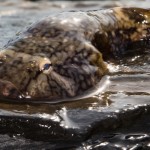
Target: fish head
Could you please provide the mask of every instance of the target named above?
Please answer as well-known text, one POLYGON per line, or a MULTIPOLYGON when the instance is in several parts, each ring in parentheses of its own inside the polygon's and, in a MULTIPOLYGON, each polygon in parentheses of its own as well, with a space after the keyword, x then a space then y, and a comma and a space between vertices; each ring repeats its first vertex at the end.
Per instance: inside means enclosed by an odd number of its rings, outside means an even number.
POLYGON ((91 88, 95 86, 100 80, 107 70, 105 63, 103 61, 102 56, 98 50, 83 38, 83 35, 79 32, 70 30, 69 32, 67 28, 60 28, 62 25, 58 27, 50 26, 50 22, 45 24, 45 20, 41 22, 30 28, 19 36, 19 38, 8 43, 3 50, 0 51, 0 94, 5 97, 12 99, 20 99, 39 100, 47 100, 49 101, 58 99, 62 100, 63 99, 75 97, 81 95, 91 88))
POLYGON ((46 100, 50 101, 52 100, 69 98, 75 97, 83 93, 87 90, 96 85, 96 84, 101 78, 106 70, 105 66, 101 65, 102 70, 98 65, 90 63, 91 60, 96 59, 98 62, 98 53, 95 53, 95 57, 92 53, 90 57, 82 57, 86 54, 74 54, 74 56, 68 57, 63 59, 67 54, 62 53, 58 54, 61 56, 50 57, 42 56, 37 54, 35 55, 28 54, 21 52, 15 51, 11 49, 5 49, 0 52, 0 90, 1 88, 0 94, 5 97, 12 99, 18 99, 41 100, 41 101, 46 100))

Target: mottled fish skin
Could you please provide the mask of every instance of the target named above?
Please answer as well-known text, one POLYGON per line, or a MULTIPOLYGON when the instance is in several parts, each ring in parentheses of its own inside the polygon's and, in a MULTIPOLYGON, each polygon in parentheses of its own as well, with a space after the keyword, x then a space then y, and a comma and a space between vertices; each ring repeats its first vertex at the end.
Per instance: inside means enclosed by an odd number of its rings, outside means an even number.
POLYGON ((130 53, 136 53, 135 49, 139 49, 144 51, 150 49, 150 10, 138 8, 112 8, 114 9, 87 11, 86 12, 78 11, 63 12, 46 18, 32 25, 25 31, 13 40, 8 42, 8 43, 0 53, 0 81, 1 95, 12 99, 22 99, 27 98, 32 101, 33 99, 38 100, 38 99, 52 101, 50 100, 60 99, 60 101, 66 98, 70 98, 82 95, 82 94, 96 86, 100 81, 102 77, 108 73, 108 69, 106 63, 102 60, 116 59, 120 59, 130 53))

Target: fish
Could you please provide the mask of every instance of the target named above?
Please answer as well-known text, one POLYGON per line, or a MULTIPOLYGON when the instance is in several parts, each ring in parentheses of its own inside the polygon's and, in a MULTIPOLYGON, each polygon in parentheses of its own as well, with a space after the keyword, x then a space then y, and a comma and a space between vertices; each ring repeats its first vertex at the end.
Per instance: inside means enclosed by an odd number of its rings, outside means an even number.
POLYGON ((26 101, 31 102, 42 102, 46 101, 51 102, 61 102, 65 100, 69 101, 88 95, 88 93, 93 93, 95 89, 100 88, 102 79, 104 77, 110 72, 106 62, 112 59, 115 60, 120 60, 128 55, 135 55, 138 53, 143 53, 150 50, 150 9, 139 8, 117 7, 114 8, 98 10, 61 12, 56 14, 51 15, 35 23, 34 23, 25 30, 11 40, 4 46, 0 52, 0 94, 1 98, 8 99, 12 102, 16 100, 20 102, 26 101))

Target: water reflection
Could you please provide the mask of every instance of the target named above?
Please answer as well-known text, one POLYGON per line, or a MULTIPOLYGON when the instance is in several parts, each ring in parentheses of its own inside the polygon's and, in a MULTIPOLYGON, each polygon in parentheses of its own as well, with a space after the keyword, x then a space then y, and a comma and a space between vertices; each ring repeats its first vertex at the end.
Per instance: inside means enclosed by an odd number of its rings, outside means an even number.
POLYGON ((94 108, 101 107, 105 107, 109 105, 110 105, 111 101, 105 95, 101 95, 101 97, 97 97, 97 96, 92 97, 81 100, 69 102, 57 104, 22 104, 4 103, 0 103, 0 108, 1 110, 5 110, 20 114, 36 114, 36 113, 40 114, 44 113, 49 114, 54 114, 56 111, 61 110, 64 108, 68 110, 69 109, 87 109, 91 107, 94 109, 94 108))

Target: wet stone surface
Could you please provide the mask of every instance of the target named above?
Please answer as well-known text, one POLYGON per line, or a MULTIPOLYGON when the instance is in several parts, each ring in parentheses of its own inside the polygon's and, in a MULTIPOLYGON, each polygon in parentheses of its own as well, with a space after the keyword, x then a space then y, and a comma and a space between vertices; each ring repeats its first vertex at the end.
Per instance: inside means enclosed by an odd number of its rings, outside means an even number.
MULTIPOLYGON (((139 57, 135 59, 126 61, 126 63, 115 66, 111 66, 113 71, 107 78, 107 86, 105 86, 103 93, 90 98, 84 99, 78 101, 55 104, 27 104, 4 102, 2 98, 0 101, 0 149, 70 149, 75 149, 79 150, 90 149, 106 149, 110 150, 127 149, 150 149, 150 124, 149 126, 150 118, 150 78, 149 57, 143 59, 139 57)), ((68 2, 58 2, 38 1, 34 2, 13 0, 14 1, 6 1, 0 2, 0 46, 1 48, 17 33, 23 30, 27 26, 38 19, 60 11, 76 9, 94 9, 118 6, 134 6, 149 7, 149 1, 140 1, 138 3, 132 1, 127 3, 118 1, 113 2, 109 1, 95 2, 76 2, 72 3, 68 2)))

